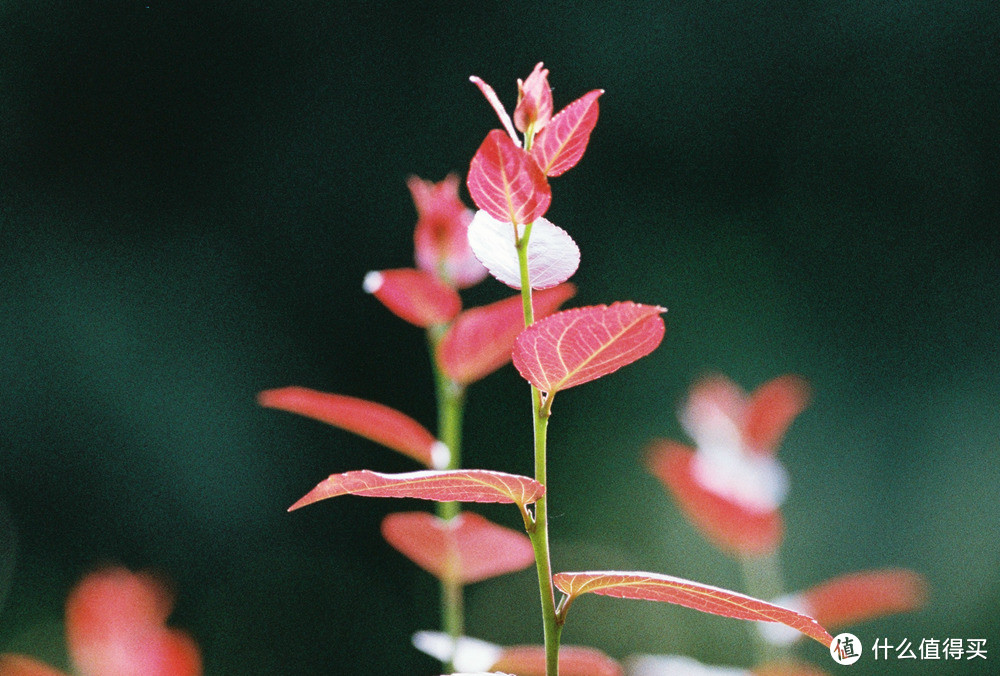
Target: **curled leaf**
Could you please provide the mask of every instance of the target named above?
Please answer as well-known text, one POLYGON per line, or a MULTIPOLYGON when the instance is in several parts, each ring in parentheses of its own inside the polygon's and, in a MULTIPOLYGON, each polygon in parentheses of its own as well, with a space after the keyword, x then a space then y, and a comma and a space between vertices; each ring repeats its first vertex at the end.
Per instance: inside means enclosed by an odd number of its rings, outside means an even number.
POLYGON ((417 421, 394 409, 381 404, 353 397, 322 392, 303 387, 293 386, 263 391, 258 396, 258 401, 263 406, 299 414, 351 432, 404 454, 429 467, 440 467, 447 464, 448 449, 417 421))
MULTIPOLYGON (((509 362, 516 338, 524 329, 522 302, 520 296, 513 297, 484 306, 469 309, 459 314, 438 346, 436 357, 440 367, 450 379, 462 384, 469 384, 484 378, 509 362)), ((533 311, 536 318, 548 316, 576 293, 575 285, 565 283, 550 289, 541 290, 533 294, 533 311)))
POLYGON ((662 340, 665 328, 661 315, 666 308, 620 301, 609 306, 592 306, 562 311, 535 323, 523 331, 516 340, 513 355, 514 365, 522 376, 540 390, 552 394, 563 389, 585 383, 611 373, 653 351, 662 340))
POLYGON ((461 299, 457 292, 432 274, 423 270, 408 268, 369 272, 365 277, 363 284, 364 290, 373 295, 394 314, 412 324, 424 328, 437 324, 448 323, 461 309, 461 299))
POLYGON ((521 508, 534 502, 544 494, 544 486, 533 479, 527 477, 486 470, 431 470, 394 474, 386 474, 363 470, 331 475, 290 507, 289 512, 321 500, 348 494, 369 497, 414 498, 445 502, 515 503, 521 508))
POLYGON ((597 122, 599 110, 597 99, 603 94, 603 90, 592 90, 567 106, 551 119, 536 137, 531 148, 531 153, 546 176, 558 176, 576 165, 585 152, 591 133, 597 122))
POLYGON ((493 88, 479 77, 474 75, 469 78, 479 89, 496 113, 508 135, 514 144, 520 147, 520 142, 515 131, 511 119, 493 88))
POLYGON ((441 580, 469 584, 526 568, 534 562, 534 552, 529 539, 523 533, 500 526, 475 513, 465 512, 447 521, 426 512, 391 513, 383 520, 381 528, 383 536, 391 545, 422 568, 441 580))
MULTIPOLYGON (((566 280, 574 274, 580 263, 580 251, 573 239, 567 232, 544 218, 538 218, 533 223, 527 250, 528 278, 533 289, 543 289, 552 287, 566 280)), ((513 223, 498 221, 485 211, 481 210, 476 213, 468 230, 468 241, 476 257, 497 280, 516 289, 521 289, 520 266, 515 240, 513 223)))
POLYGON ((483 141, 471 162, 467 182, 470 193, 475 204, 498 220, 522 225, 530 223, 545 213, 551 200, 551 192, 544 174, 532 158, 500 130, 492 130, 483 141))
POLYGON ((787 625, 811 637, 828 647, 833 638, 812 618, 792 610, 728 590, 680 578, 655 573, 610 571, 558 573, 553 578, 554 585, 568 596, 568 602, 583 594, 592 593, 618 598, 666 602, 713 614, 738 619, 777 622, 787 625))

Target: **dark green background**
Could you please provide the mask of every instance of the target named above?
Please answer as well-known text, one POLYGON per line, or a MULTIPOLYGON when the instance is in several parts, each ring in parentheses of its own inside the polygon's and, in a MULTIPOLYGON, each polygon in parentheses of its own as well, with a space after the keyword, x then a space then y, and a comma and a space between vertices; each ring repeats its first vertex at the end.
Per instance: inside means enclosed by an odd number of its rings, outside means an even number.
MULTIPOLYGON (((377 529, 383 514, 424 504, 344 498, 288 515, 284 508, 332 471, 413 469, 406 459, 335 429, 255 406, 260 389, 294 383, 379 400, 434 425, 431 379, 422 334, 388 314, 359 288, 366 270, 411 265, 414 212, 404 179, 462 172, 495 118, 467 77, 478 73, 512 106, 515 81, 544 59, 558 106, 601 86, 601 118, 584 161, 554 184, 550 219, 570 231, 583 250, 576 305, 627 299, 668 306, 666 342, 652 356, 609 378, 560 396, 550 434, 555 569, 643 568, 738 588, 738 570, 697 536, 637 460, 652 436, 682 438, 675 407, 694 378, 718 370, 750 388, 780 373, 799 372, 814 385, 816 399, 791 429, 781 454, 792 479, 783 560, 790 589, 856 569, 902 564, 927 574, 932 600, 920 613, 857 627, 867 647, 875 638, 988 638, 989 666, 999 659, 1000 307, 997 223, 1000 212, 1000 22, 995 2, 493 3, 149 2, 0 2, 0 496, 19 539, 15 567, 0 616, 0 649, 31 652, 64 666, 61 619, 64 595, 83 573, 105 562, 161 570, 179 592, 174 621, 198 637, 209 674, 431 674, 436 664, 408 647, 410 633, 438 623, 434 582, 382 542, 377 529)), ((633 652, 681 652, 715 663, 750 664, 745 626, 680 609, 594 598, 576 603, 564 638, 624 657, 633 652)), ((469 391, 467 464, 530 474, 527 392, 509 367, 469 391)), ((540 636, 532 571, 470 588, 469 633, 498 643, 533 642, 540 636)), ((886 672, 969 673, 971 664, 892 663, 886 672)), ((471 305, 509 292, 491 280, 465 295, 471 305)), ((478 510, 515 527, 514 509, 478 510)), ((879 672, 869 655, 852 673, 879 672)), ((832 668, 816 645, 802 653, 832 668)))

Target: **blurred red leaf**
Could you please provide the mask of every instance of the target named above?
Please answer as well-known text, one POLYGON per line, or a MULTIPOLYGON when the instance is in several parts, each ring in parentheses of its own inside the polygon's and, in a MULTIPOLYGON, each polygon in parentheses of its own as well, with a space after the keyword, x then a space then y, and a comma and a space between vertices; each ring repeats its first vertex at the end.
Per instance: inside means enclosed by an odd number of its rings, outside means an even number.
POLYGON ((692 581, 660 574, 639 572, 600 571, 596 572, 560 573, 555 575, 552 582, 571 599, 583 594, 592 593, 618 598, 666 602, 713 614, 739 619, 782 623, 811 637, 828 647, 833 638, 813 619, 800 613, 731 591, 692 581))
MULTIPOLYGON (((483 378, 506 364, 511 358, 511 354, 516 338, 524 329, 522 301, 519 295, 484 306, 469 309, 459 314, 438 346, 436 358, 441 368, 449 378, 462 384, 469 384, 483 378)), ((533 293, 533 310, 536 318, 548 316, 576 293, 575 285, 568 283, 533 293)))
POLYGON ((0 656, 0 676, 66 676, 65 673, 27 656, 12 654, 4 654, 0 656))
POLYGON ((562 311, 535 323, 520 334, 515 342, 513 361, 520 374, 540 390, 552 394, 562 389, 585 383, 613 372, 652 352, 661 342, 665 328, 660 314, 666 310, 662 307, 620 302, 607 306, 592 306, 562 311))
POLYGON ((534 563, 534 552, 529 539, 522 533, 498 525, 475 513, 465 512, 447 521, 425 512, 390 513, 383 521, 381 528, 384 538, 395 548, 438 579, 468 584, 523 569, 534 563))
POLYGON ((531 148, 531 154, 535 159, 544 174, 548 176, 558 176, 575 166, 585 152, 592 131, 598 119, 599 107, 597 99, 603 94, 603 90, 592 90, 568 105, 550 120, 536 137, 531 148))
POLYGON ((405 414, 381 404, 353 397, 322 392, 302 387, 294 386, 263 391, 257 397, 262 406, 299 414, 349 431, 411 457, 429 467, 434 465, 435 455, 441 455, 446 450, 427 429, 405 414))
POLYGON ((467 230, 474 213, 459 199, 458 191, 460 180, 456 174, 450 174, 438 184, 415 176, 408 177, 407 183, 418 213, 418 219, 414 233, 415 258, 418 268, 437 276, 443 277, 449 283, 461 289, 470 286, 485 278, 487 271, 472 252, 467 239, 467 230))
POLYGON ((780 444, 782 438, 795 417, 805 409, 810 397, 810 388, 802 378, 794 375, 785 375, 773 379, 759 386, 750 396, 743 414, 743 437, 749 451, 773 455, 780 444))
POLYGON ((906 569, 887 569, 860 572, 836 577, 798 594, 806 611, 829 628, 834 628, 846 626, 891 614, 914 611, 923 605, 927 596, 927 584, 922 575, 906 569))
POLYGON ((372 294, 391 312, 402 319, 421 328, 426 328, 436 324, 446 323, 461 311, 461 299, 457 292, 432 274, 423 270, 408 268, 390 270, 369 272, 365 277, 363 285, 364 290, 372 294))
POLYGON ((186 633, 163 626, 172 606, 172 599, 161 584, 151 576, 133 573, 121 568, 111 568, 88 575, 71 592, 66 605, 66 629, 68 649, 77 673, 86 676, 196 676, 202 673, 200 653, 195 643, 186 633))
POLYGON ((478 207, 500 221, 518 224, 526 224, 545 214, 551 200, 551 191, 544 175, 533 159, 508 136, 499 130, 491 130, 477 151, 470 165, 467 183, 471 196, 478 207))
POLYGON ((514 503, 522 507, 535 501, 544 494, 544 486, 531 478, 486 470, 461 470, 423 471, 395 474, 385 474, 364 470, 359 470, 330 476, 288 509, 291 511, 324 499, 350 494, 369 497, 406 497, 447 502, 452 501, 498 503, 514 503))
POLYGON ((697 527, 708 540, 728 554, 740 557, 760 556, 771 552, 780 544, 784 530, 783 521, 779 510, 754 511, 707 489, 693 477, 692 466, 695 451, 682 444, 666 440, 657 440, 650 445, 646 458, 647 467, 672 493, 685 516, 697 527))
MULTIPOLYGON (((622 676, 623 672, 622 667, 615 661, 597 649, 579 646, 562 646, 559 651, 559 676, 622 676)), ((545 646, 511 646, 504 649, 501 658, 490 668, 512 673, 517 676, 546 676, 545 646)))

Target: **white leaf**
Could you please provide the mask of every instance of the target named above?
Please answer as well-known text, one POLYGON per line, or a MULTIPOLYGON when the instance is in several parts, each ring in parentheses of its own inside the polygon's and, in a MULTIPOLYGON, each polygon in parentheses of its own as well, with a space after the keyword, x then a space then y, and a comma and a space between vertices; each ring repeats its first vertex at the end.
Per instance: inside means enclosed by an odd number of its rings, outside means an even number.
POLYGON ((499 660, 502 653, 502 647, 485 641, 466 636, 462 636, 455 640, 443 632, 425 631, 419 631, 414 634, 412 640, 415 647, 422 652, 443 662, 452 662, 455 668, 462 672, 484 672, 499 660))
MULTIPOLYGON (((528 261, 529 279, 533 289, 543 289, 555 286, 568 279, 578 268, 580 260, 579 248, 568 233, 544 218, 538 218, 533 222, 528 247, 528 261)), ((484 211, 479 210, 468 227, 469 244, 476 256, 496 279, 513 288, 520 289, 520 271, 516 247, 513 224, 497 220, 484 211)))

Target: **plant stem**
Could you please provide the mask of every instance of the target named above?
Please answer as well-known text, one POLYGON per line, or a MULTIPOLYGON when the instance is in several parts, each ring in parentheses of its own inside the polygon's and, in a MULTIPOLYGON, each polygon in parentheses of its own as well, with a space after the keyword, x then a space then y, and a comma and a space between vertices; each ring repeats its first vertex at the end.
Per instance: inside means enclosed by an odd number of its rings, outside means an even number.
MULTIPOLYGON (((438 419, 438 439, 448 447, 449 451, 448 463, 445 469, 458 469, 461 465, 461 446, 464 405, 464 387, 449 378, 440 368, 435 357, 438 346, 447 328, 443 326, 434 326, 429 329, 428 336, 434 373, 438 419)), ((442 631, 456 641, 464 632, 464 600, 462 584, 455 582, 441 581, 441 621, 442 631)), ((443 520, 451 520, 460 514, 460 506, 459 502, 442 502, 436 504, 436 515, 443 520)), ((453 665, 449 662, 444 664, 445 671, 452 671, 453 665)))
MULTIPOLYGON (((546 676, 558 676, 559 646, 562 624, 556 613, 548 534, 547 505, 548 498, 547 494, 535 502, 534 521, 528 532, 534 551, 540 591, 546 661, 546 676)), ((532 384, 531 394, 533 421, 535 480, 547 487, 546 453, 547 449, 547 429, 549 414, 549 407, 544 407, 541 392, 532 384)), ((531 287, 528 273, 527 248, 532 224, 526 224, 523 235, 517 241, 521 286, 525 326, 529 326, 534 322, 531 287)))
MULTIPOLYGON (((766 601, 773 601, 784 593, 784 587, 780 561, 777 552, 773 552, 759 557, 741 559, 741 567, 745 585, 748 595, 766 601)), ((750 623, 753 639, 757 647, 758 659, 760 664, 776 661, 787 656, 785 647, 775 645, 766 639, 755 623, 750 623)))

